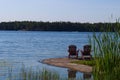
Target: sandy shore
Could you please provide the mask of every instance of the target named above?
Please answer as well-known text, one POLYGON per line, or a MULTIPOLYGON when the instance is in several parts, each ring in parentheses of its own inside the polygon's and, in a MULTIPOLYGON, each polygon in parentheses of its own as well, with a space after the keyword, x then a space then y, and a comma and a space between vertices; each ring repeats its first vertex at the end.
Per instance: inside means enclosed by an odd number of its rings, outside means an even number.
POLYGON ((92 72, 92 67, 90 66, 80 64, 70 63, 72 61, 76 61, 76 59, 62 58, 49 58, 51 59, 46 59, 42 61, 42 63, 54 66, 61 67, 68 68, 82 72, 89 72, 87 73, 92 72))

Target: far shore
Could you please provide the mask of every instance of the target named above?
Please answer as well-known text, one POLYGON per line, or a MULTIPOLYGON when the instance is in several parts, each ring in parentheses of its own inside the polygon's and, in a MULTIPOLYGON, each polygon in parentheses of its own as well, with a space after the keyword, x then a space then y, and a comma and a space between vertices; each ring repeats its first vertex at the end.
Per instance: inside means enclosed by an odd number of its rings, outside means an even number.
POLYGON ((85 65, 81 64, 70 63, 73 61, 77 61, 77 59, 61 58, 51 58, 49 59, 44 59, 42 62, 42 63, 50 65, 59 67, 68 68, 78 71, 85 73, 91 73, 92 71, 92 67, 90 66, 85 65))

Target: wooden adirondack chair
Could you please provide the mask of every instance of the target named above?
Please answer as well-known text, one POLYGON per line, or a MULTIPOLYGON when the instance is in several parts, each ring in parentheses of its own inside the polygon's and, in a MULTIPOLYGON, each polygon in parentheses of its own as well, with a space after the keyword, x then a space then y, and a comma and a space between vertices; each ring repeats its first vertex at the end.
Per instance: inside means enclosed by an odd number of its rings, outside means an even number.
POLYGON ((92 58, 91 51, 91 45, 84 45, 83 48, 83 52, 81 49, 82 59, 91 59, 92 58))
POLYGON ((77 58, 78 58, 78 54, 79 50, 78 51, 76 45, 69 45, 68 48, 69 48, 68 51, 69 53, 68 58, 70 58, 74 56, 77 58))

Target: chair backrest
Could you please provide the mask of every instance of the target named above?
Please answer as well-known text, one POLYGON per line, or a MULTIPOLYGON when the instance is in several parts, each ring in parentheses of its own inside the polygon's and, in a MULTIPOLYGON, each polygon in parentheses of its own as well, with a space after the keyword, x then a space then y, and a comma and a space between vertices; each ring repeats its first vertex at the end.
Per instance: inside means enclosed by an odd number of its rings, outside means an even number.
POLYGON ((73 52, 76 51, 77 48, 76 45, 69 45, 68 47, 69 49, 68 50, 69 52, 73 52))
POLYGON ((84 54, 88 54, 89 55, 91 51, 91 45, 85 45, 84 48, 84 54))
POLYGON ((84 47, 84 51, 91 51, 91 45, 85 45, 84 47))

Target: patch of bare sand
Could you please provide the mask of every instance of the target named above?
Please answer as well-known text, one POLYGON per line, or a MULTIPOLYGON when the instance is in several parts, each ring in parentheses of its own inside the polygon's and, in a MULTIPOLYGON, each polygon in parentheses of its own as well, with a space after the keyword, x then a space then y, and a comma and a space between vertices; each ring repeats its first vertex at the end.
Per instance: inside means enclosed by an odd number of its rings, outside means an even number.
POLYGON ((92 72, 92 67, 90 66, 85 65, 81 64, 69 63, 72 61, 76 61, 77 59, 61 58, 49 58, 51 59, 46 59, 41 62, 43 63, 54 66, 61 67, 68 68, 82 72, 87 72, 88 73, 92 72))

